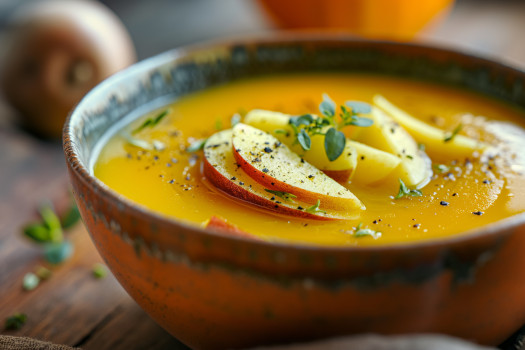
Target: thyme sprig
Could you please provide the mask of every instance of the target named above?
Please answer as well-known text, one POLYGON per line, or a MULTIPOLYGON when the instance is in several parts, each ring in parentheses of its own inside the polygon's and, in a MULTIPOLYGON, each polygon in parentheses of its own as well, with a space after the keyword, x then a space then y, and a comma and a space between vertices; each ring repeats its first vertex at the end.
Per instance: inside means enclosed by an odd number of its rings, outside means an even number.
POLYGON ((272 190, 268 189, 265 189, 265 191, 270 193, 288 202, 293 202, 293 199, 297 197, 293 194, 287 192, 281 191, 272 190))
POLYGON ((414 189, 409 189, 404 182, 400 179, 399 180, 400 186, 398 194, 393 198, 398 199, 400 199, 404 197, 417 197, 422 196, 422 192, 420 190, 414 189))
POLYGON ((358 101, 346 101, 345 104, 340 106, 340 111, 338 116, 335 102, 325 93, 323 99, 319 106, 320 116, 315 116, 311 114, 307 114, 290 118, 289 124, 293 130, 296 140, 305 151, 310 150, 311 144, 311 137, 315 135, 325 135, 325 143, 324 141, 325 153, 330 161, 336 160, 342 153, 346 144, 346 136, 339 130, 347 126, 352 126, 367 127, 373 124, 373 119, 359 116, 362 114, 369 114, 372 110, 370 105, 366 103, 358 101))

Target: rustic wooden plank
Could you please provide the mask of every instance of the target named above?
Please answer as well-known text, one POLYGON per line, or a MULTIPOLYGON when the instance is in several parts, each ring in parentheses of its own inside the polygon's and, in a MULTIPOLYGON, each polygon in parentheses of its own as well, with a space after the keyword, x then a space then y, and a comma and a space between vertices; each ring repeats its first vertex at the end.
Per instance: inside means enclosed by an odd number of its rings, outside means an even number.
POLYGON ((179 342, 151 320, 143 310, 130 298, 125 298, 112 314, 110 320, 102 325, 92 336, 77 345, 81 347, 85 350, 90 350, 111 349, 116 350, 139 349, 161 350, 166 349, 179 350, 188 349, 185 345, 179 342))

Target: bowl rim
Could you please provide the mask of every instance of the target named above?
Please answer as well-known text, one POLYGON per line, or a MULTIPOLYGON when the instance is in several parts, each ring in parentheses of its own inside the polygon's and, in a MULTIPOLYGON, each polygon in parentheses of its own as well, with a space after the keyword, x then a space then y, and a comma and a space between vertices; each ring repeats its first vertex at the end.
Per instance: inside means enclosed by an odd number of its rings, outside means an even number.
POLYGON ((358 38, 344 34, 324 33, 300 33, 280 32, 276 34, 264 34, 232 39, 214 40, 175 48, 142 60, 116 73, 99 83, 86 94, 69 113, 63 128, 63 147, 67 165, 85 185, 92 188, 97 194, 114 203, 120 203, 131 216, 140 216, 149 222, 157 222, 211 239, 223 239, 250 245, 252 247, 261 247, 296 251, 297 253, 319 251, 336 254, 356 252, 380 253, 386 251, 418 250, 428 248, 445 248, 482 238, 490 237, 525 224, 525 212, 513 215, 481 227, 475 228, 445 237, 425 239, 409 242, 359 246, 326 245, 282 240, 271 241, 250 239, 246 237, 230 235, 217 230, 206 229, 193 223, 159 213, 129 199, 112 189, 89 172, 88 165, 83 164, 75 150, 74 145, 79 142, 72 131, 72 124, 81 117, 82 111, 89 105, 91 100, 104 96, 112 96, 112 87, 134 75, 144 76, 162 65, 179 60, 191 57, 197 53, 226 47, 241 46, 248 47, 266 44, 293 45, 304 45, 320 43, 336 43, 341 45, 362 44, 378 47, 403 47, 444 53, 490 65, 499 70, 506 70, 525 77, 525 71, 501 61, 496 57, 492 58, 463 49, 445 47, 434 43, 409 43, 384 40, 373 40, 358 38))

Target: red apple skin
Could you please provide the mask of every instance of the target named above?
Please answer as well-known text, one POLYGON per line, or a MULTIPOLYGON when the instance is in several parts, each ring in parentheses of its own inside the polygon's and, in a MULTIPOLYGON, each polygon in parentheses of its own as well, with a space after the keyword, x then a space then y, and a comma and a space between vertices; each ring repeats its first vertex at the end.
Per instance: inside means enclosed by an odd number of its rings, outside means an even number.
POLYGON ((243 201, 272 211, 279 214, 301 218, 326 221, 339 220, 344 219, 343 217, 331 216, 323 216, 292 208, 277 204, 273 201, 268 200, 253 193, 236 184, 222 174, 214 167, 213 167, 205 157, 203 167, 203 173, 210 183, 223 192, 230 196, 243 201))
POLYGON ((249 233, 242 230, 233 224, 228 222, 223 218, 213 215, 209 220, 205 227, 206 228, 215 230, 232 236, 243 237, 252 239, 261 240, 259 238, 249 233))

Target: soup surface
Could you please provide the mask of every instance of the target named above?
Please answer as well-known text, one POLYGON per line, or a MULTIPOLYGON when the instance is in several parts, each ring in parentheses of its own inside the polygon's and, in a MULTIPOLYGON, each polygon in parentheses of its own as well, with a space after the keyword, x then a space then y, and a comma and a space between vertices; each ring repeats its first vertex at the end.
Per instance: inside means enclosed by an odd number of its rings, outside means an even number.
POLYGON ((377 245, 394 244, 443 237, 461 233, 525 211, 525 179, 522 173, 525 163, 521 150, 525 147, 524 117, 523 112, 481 95, 453 88, 397 78, 350 74, 318 73, 314 74, 267 77, 241 81, 210 89, 179 99, 169 106, 149 113, 116 132, 102 149, 94 165, 93 173, 109 187, 135 202, 154 211, 198 225, 205 225, 212 216, 218 216, 260 239, 271 241, 288 241, 327 245, 377 245), (255 108, 284 112, 291 115, 318 114, 323 93, 328 94, 338 105, 350 99, 371 103, 374 95, 381 94, 405 111, 427 123, 452 132, 470 136, 491 145, 492 153, 475 152, 467 157, 449 153, 430 153, 433 172, 430 182, 420 189, 422 196, 405 196, 396 200, 400 187, 399 178, 391 176, 377 183, 365 185, 350 181, 342 183, 367 207, 355 220, 321 221, 281 215, 231 197, 216 189, 203 174, 203 150, 188 152, 189 145, 206 138, 220 130, 230 128, 232 115, 242 115, 255 108), (148 118, 154 119, 160 115, 158 124, 141 127, 148 118))

